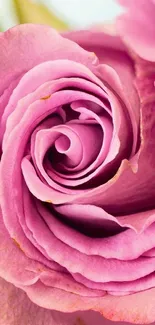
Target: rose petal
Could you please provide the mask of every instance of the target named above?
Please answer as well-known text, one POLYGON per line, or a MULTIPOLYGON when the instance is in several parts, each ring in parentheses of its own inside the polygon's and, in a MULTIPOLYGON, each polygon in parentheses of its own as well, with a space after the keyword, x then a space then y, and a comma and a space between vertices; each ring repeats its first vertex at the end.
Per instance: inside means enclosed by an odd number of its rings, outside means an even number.
MULTIPOLYGON (((5 32, 0 35, 1 50, 0 57, 0 77, 1 81, 0 90, 0 96, 6 90, 15 79, 20 79, 21 75, 31 69, 35 66, 39 64, 50 60, 67 59, 81 63, 89 67, 97 63, 94 60, 94 56, 80 47, 75 43, 65 39, 59 35, 56 31, 49 27, 40 25, 29 24, 25 25, 23 24, 14 27, 5 32), (44 39, 44 46, 42 46, 42 39, 44 39), (19 48, 19 43, 20 45, 20 51, 19 48), (13 67, 16 66, 16 69, 13 67)), ((3 130, 1 125, 1 131, 0 136, 2 140, 2 134, 3 134, 5 125, 7 112, 5 112, 5 116, 3 119, 3 130)), ((16 91, 15 93, 12 98, 16 97, 16 91)), ((11 106, 12 102, 9 101, 11 106)))
MULTIPOLYGON (((41 264, 32 260, 31 260, 27 257, 23 251, 24 249, 16 240, 16 238, 10 238, 10 237, 4 225, 2 219, 2 215, 0 218, 0 276, 7 280, 8 281, 12 282, 17 285, 21 284, 25 285, 33 283, 37 281, 38 280, 38 276, 37 274, 33 274, 32 272, 28 270, 28 266, 31 267, 35 265, 36 269, 37 268, 41 267, 41 264), (18 263, 20 260, 20 264, 18 263)), ((37 254, 36 257, 37 259, 37 254)))
MULTIPOLYGON (((104 70, 110 68, 111 66, 117 75, 117 79, 120 79, 122 91, 121 92, 121 96, 131 111, 132 110, 137 122, 139 121, 139 100, 137 92, 134 83, 135 78, 134 63, 128 53, 127 49, 121 40, 118 36, 113 36, 104 33, 104 30, 99 32, 91 30, 92 31, 75 31, 64 33, 63 36, 76 42, 81 46, 89 51, 94 51, 99 60, 100 64, 105 66, 104 70)), ((115 89, 116 82, 115 84, 114 80, 110 85, 115 89)), ((101 75, 102 79, 104 79, 105 70, 103 76, 101 75)), ((112 77, 115 79, 115 76, 112 77)), ((117 88, 118 91, 118 85, 117 88)))
MULTIPOLYGON (((52 93, 60 89, 61 89, 61 78, 66 77, 78 77, 85 78, 93 82, 102 88, 103 84, 87 67, 79 63, 69 60, 57 60, 53 61, 48 61, 36 66, 32 69, 26 73, 24 75, 17 87, 14 91, 11 97, 2 117, 1 127, 4 132, 6 121, 11 115, 11 130, 8 127, 8 132, 6 132, 3 142, 5 142, 5 138, 7 139, 8 135, 14 126, 19 122, 24 112, 27 108, 27 106, 37 99, 48 99, 52 93), (16 106, 19 108, 16 111, 18 112, 12 115, 11 113, 15 110, 16 106), (51 80, 51 83, 45 83, 51 80), (57 81, 52 83, 52 80, 57 81), (19 101, 19 107, 17 106, 19 101), (24 102, 24 107, 22 106, 24 102)), ((101 93, 100 89, 99 90, 97 86, 98 93, 101 93)), ((104 93, 105 98, 107 93, 104 93)))
MULTIPOLYGON (((41 283, 37 283, 37 284, 29 287, 27 286, 22 287, 28 294, 32 300, 39 305, 51 309, 60 309, 64 311, 74 311, 78 309, 89 309, 91 308, 100 311, 105 317, 116 320, 123 320, 142 323, 154 321, 153 320, 155 316, 153 312, 154 308, 154 304, 153 300, 154 294, 154 289, 147 291, 132 296, 123 297, 123 299, 115 297, 109 297, 107 296, 102 299, 91 298, 91 301, 87 298, 81 297, 80 298, 76 295, 70 294, 64 291, 60 291, 60 289, 56 289, 50 288, 41 283), (143 313, 141 312, 140 308, 143 308, 143 313), (152 302, 150 305, 150 296, 152 302), (147 305, 149 300, 149 306, 147 305)), ((2 232, 0 238, 3 239, 0 251, 2 255, 2 247, 4 247, 4 254, 0 260, 3 261, 1 267, 1 274, 6 278, 10 279, 8 269, 8 252, 10 252, 12 257, 15 256, 15 251, 18 253, 17 258, 18 260, 22 261, 21 257, 23 254, 18 247, 14 247, 11 245, 14 245, 8 237, 4 227, 3 228, 1 223, 1 228, 2 232), (4 267, 4 256, 6 257, 6 267, 4 267), (12 254, 12 246, 13 248, 14 254, 12 254), (2 274, 2 270, 6 272, 2 274), (6 247, 8 248, 6 251, 6 247)), ((30 268, 32 267, 32 260, 30 268)), ((34 276, 32 272, 30 273, 34 276)), ((19 264, 18 269, 19 271, 19 264)))
MULTIPOLYGON (((103 229, 103 233, 102 238, 91 238, 82 234, 75 230, 68 227, 52 216, 51 217, 47 215, 46 222, 50 225, 51 223, 51 229, 56 236, 63 242, 76 249, 88 255, 97 255, 102 256, 106 258, 115 258, 121 260, 131 260, 136 258, 154 247, 155 245, 154 233, 155 229, 155 223, 149 226, 147 225, 148 228, 137 234, 134 230, 134 224, 132 228, 124 231, 114 236, 110 236, 109 238, 104 238, 104 229, 107 231, 115 230, 120 231, 120 226, 125 228, 131 227, 131 222, 130 216, 125 216, 124 220, 122 220, 122 217, 114 217, 108 214, 102 209, 92 205, 64 205, 53 208, 64 217, 62 220, 72 220, 72 224, 74 225, 74 221, 77 221, 82 228, 85 223, 89 228, 89 224, 91 224, 95 227, 98 224, 101 229, 103 229), (129 218, 129 225, 127 222, 127 217, 129 218), (123 243, 122 245, 119 243, 123 243)), ((151 216, 155 218, 155 214, 153 211, 151 216)), ((136 213, 133 217, 133 220, 137 218, 136 213)), ((143 217, 147 220, 147 214, 143 217)))
MULTIPOLYGON (((126 51, 126 47, 119 36, 112 36, 107 33, 107 34, 102 31, 96 31, 92 29, 93 30, 79 30, 66 32, 62 33, 62 36, 66 38, 74 41, 79 44, 83 47, 90 47, 97 48, 102 46, 106 48, 111 48, 114 50, 119 50, 124 52, 126 51)), ((95 55, 95 50, 94 52, 94 57, 95 55)))
POLYGON ((40 307, 33 303, 32 302, 23 291, 17 288, 11 284, 0 278, 0 304, 1 316, 0 325, 8 324, 6 325, 12 325, 16 323, 24 325, 31 325, 29 324, 38 325, 81 325, 79 324, 86 325, 94 325, 94 322, 97 322, 97 325, 111 325, 111 322, 105 319, 98 313, 92 311, 84 312, 80 311, 72 313, 63 313, 52 310, 48 310, 40 307))
POLYGON ((154 21, 155 13, 155 5, 154 1, 150 0, 144 1, 146 0, 137 0, 135 8, 135 2, 132 0, 118 0, 122 5, 126 7, 126 12, 119 17, 117 21, 117 28, 119 33, 123 39, 126 44, 137 54, 142 58, 154 62, 155 60, 155 45, 154 41, 155 29, 154 21))
POLYGON ((92 298, 89 300, 84 297, 79 297, 73 294, 69 294, 56 289, 44 287, 44 285, 38 282, 37 284, 24 288, 23 288, 31 299, 40 306, 51 309, 52 308, 59 310, 60 308, 60 301, 66 302, 61 305, 61 309, 65 312, 70 311, 74 311, 78 309, 82 310, 91 309, 98 311, 105 317, 111 320, 116 321, 125 321, 138 324, 145 324, 153 322, 155 318, 155 312, 154 308, 155 300, 155 288, 131 295, 120 297, 116 297, 108 295, 102 298, 92 298))
POLYGON ((81 48, 75 43, 65 39, 58 34, 55 30, 47 26, 31 24, 23 24, 14 27, 5 32, 0 34, 1 50, 0 56, 1 74, 0 76, 1 80, 1 93, 16 76, 31 69, 42 62, 52 60, 65 59, 69 59, 83 64, 86 66, 91 66, 94 61, 94 58, 91 53, 88 52, 81 48), (43 39, 44 41, 44 47, 43 44, 43 39), (19 48, 19 43, 20 45, 20 51, 19 48), (16 69, 13 68, 16 66, 16 69))
POLYGON ((40 205, 38 211, 33 208, 33 204, 32 199, 28 196, 30 196, 26 190, 23 194, 27 199, 24 210, 29 211, 28 215, 25 211, 25 217, 28 217, 29 223, 29 227, 36 241, 44 248, 48 255, 53 260, 64 267, 69 271, 73 273, 79 273, 85 276, 89 279, 95 281, 96 275, 100 282, 117 281, 128 281, 137 279, 153 272, 154 270, 154 258, 150 259, 144 258, 139 258, 135 260, 129 261, 123 261, 111 259, 106 259, 96 255, 86 255, 76 250, 64 243, 55 236, 52 230, 52 223, 49 222, 50 214, 40 205), (47 224, 48 221, 49 230, 46 223, 45 225, 42 219, 43 219, 44 219, 47 224), (119 268, 119 273, 114 272, 116 268, 119 268), (103 274, 99 271, 104 268, 104 272, 103 274), (76 264, 76 260, 80 260, 80 263, 76 264), (33 215, 29 212, 33 210, 33 215), (57 250, 52 249, 56 246, 57 250), (42 218, 38 215, 40 214, 42 218))

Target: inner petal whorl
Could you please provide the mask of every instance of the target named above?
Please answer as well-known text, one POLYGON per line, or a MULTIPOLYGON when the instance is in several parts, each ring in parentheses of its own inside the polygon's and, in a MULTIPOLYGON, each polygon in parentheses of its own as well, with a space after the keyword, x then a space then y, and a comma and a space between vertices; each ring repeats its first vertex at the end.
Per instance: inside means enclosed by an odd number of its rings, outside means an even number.
POLYGON ((70 146, 70 140, 67 136, 63 135, 59 137, 55 142, 55 146, 56 150, 60 153, 65 153, 69 150, 70 146))

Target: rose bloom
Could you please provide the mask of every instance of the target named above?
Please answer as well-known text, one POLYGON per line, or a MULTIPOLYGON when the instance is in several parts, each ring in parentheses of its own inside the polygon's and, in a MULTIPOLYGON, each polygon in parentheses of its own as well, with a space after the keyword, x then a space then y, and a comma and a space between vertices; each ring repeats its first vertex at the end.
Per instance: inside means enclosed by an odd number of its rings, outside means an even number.
POLYGON ((1 295, 2 324, 11 324, 15 321, 19 324, 65 324, 69 325, 92 324, 107 324, 103 317, 116 321, 124 321, 136 323, 149 323, 155 321, 155 146, 155 97, 154 93, 155 71, 155 31, 154 27, 155 11, 154 1, 139 1, 136 13, 133 1, 119 1, 126 6, 127 13, 118 19, 117 24, 118 36, 113 36, 100 30, 93 31, 71 32, 61 36, 50 27, 38 25, 20 25, 0 34, 0 136, 1 140, 0 187, 1 212, 0 223, 0 259, 1 295))

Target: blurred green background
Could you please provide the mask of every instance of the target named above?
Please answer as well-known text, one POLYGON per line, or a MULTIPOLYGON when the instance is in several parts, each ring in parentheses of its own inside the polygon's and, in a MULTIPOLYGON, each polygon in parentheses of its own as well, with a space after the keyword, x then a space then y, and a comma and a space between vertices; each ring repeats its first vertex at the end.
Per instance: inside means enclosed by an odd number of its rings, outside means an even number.
POLYGON ((95 25, 98 25, 112 21, 115 17, 121 10, 116 1, 114 0, 0 0, 0 26, 1 32, 11 27, 20 23, 35 23, 46 24, 51 26, 60 31, 64 30, 62 31, 73 29, 85 29, 95 25))

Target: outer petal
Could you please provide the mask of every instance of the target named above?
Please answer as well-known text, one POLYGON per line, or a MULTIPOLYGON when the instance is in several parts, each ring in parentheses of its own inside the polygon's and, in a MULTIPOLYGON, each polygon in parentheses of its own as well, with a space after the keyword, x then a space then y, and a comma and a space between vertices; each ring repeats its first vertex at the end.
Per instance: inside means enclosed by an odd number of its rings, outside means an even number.
POLYGON ((152 0, 140 0, 136 1, 130 0, 118 0, 121 5, 126 6, 127 12, 120 16, 117 21, 117 25, 118 31, 121 36, 128 46, 132 48, 138 55, 144 59, 151 61, 155 61, 155 26, 154 22, 155 16, 155 2, 152 0))
POLYGON ((106 318, 115 321, 125 321, 138 324, 149 324, 155 320, 155 289, 148 290, 138 293, 120 297, 116 297, 108 295, 102 298, 91 298, 91 300, 86 297, 80 297, 80 298, 76 295, 71 293, 69 294, 56 289, 44 287, 42 283, 38 283, 34 285, 29 287, 23 288, 31 299, 40 306, 48 308, 52 308, 57 309, 59 308, 60 299, 66 303, 62 305, 63 311, 70 311, 91 309, 99 312, 106 318))
POLYGON ((111 325, 111 321, 104 319, 101 315, 97 313, 92 311, 84 312, 80 311, 72 313, 63 313, 55 311, 48 310, 40 307, 33 303, 26 295, 23 291, 17 288, 11 284, 0 278, 0 325, 12 325, 16 324, 29 325, 86 325, 93 325, 97 323, 97 325, 111 325))
MULTIPOLYGON (((40 306, 50 309, 60 309, 64 312, 90 309, 98 311, 106 317, 112 320, 119 321, 126 321, 136 323, 149 323, 155 320, 155 312, 154 308, 155 300, 155 289, 153 289, 136 294, 123 297, 113 297, 109 295, 101 298, 92 298, 84 297, 58 289, 56 289, 47 286, 40 282, 38 282, 30 286, 22 286, 22 289, 27 292, 27 293, 32 300, 40 306)), ((6 296, 8 291, 4 287, 3 299, 0 299, 0 303, 3 304, 3 308, 0 309, 4 311, 4 317, 1 316, 0 322, 5 317, 8 317, 9 321, 1 324, 8 324, 11 319, 10 325, 13 324, 13 317, 20 320, 22 314, 22 323, 23 325, 31 324, 31 318, 30 321, 25 317, 33 317, 36 312, 33 324, 39 324, 39 320, 43 318, 46 325, 46 316, 49 323, 49 317, 55 317, 51 325, 53 325, 55 320, 58 322, 55 324, 63 324, 70 325, 72 324, 72 315, 67 315, 61 319, 59 319, 59 314, 52 314, 48 311, 40 310, 39 306, 33 307, 28 301, 24 294, 18 295, 19 291, 10 285, 9 286, 11 291, 11 297, 6 296), (10 315, 5 308, 7 307, 4 301, 11 302, 11 307, 9 309, 10 315), (14 289, 15 291, 16 299, 14 296, 14 289), (17 306, 21 308, 18 311, 17 306), (25 308, 27 305, 29 309, 25 308), (26 312, 23 311, 23 307, 26 312)), ((1 240, 2 238, 0 249, 1 254, 4 253, 3 258, 0 259, 3 265, 4 275, 8 265, 7 260, 4 262, 4 256, 6 256, 6 251, 8 257, 13 256, 11 274, 16 264, 14 258, 15 255, 24 261, 29 260, 23 256, 18 247, 14 246, 10 239, 7 237, 7 233, 1 224, 2 233, 1 234, 1 240)), ((91 316, 91 311, 86 314, 81 314, 85 324, 87 324, 87 315, 91 316)), ((98 315, 93 314, 98 323, 96 324, 102 324, 101 319, 98 315)), ((77 318, 73 323, 74 324, 81 325, 77 314, 77 318)), ((91 324, 89 319, 88 324, 89 325, 91 324)), ((2 286, 5 286, 4 281, 2 286)), ((11 277, 9 277, 9 278, 11 282, 11 277)), ((92 325, 97 322, 95 321, 92 325)))
POLYGON ((62 33, 63 37, 64 37, 78 43, 79 44, 83 47, 85 48, 89 47, 93 47, 94 48, 94 52, 97 47, 111 48, 115 50, 119 50, 124 51, 127 49, 119 36, 115 36, 108 34, 104 33, 101 29, 94 28, 96 29, 88 30, 83 30, 73 31, 62 33))
POLYGON ((0 88, 0 119, 2 115, 5 107, 13 90, 16 86, 20 79, 23 74, 35 66, 43 62, 51 60, 62 59, 67 59, 82 63, 87 66, 91 67, 98 60, 90 53, 81 48, 75 43, 65 39, 62 37, 55 31, 51 28, 47 26, 30 24, 22 24, 24 25, 19 25, 10 29, 4 33, 0 33, 0 42, 1 46, 0 57, 0 81, 1 79, 0 88))
POLYGON ((0 33, 0 42, 1 46, 0 59, 0 77, 1 81, 0 88, 0 95, 11 81, 22 73, 27 71, 36 65, 43 62, 51 60, 60 59, 68 59, 82 63, 87 66, 91 64, 94 60, 94 56, 81 48, 76 44, 70 41, 63 38, 55 31, 51 28, 47 26, 38 25, 30 24, 23 24, 10 29, 4 33, 0 33))
MULTIPOLYGON (((95 325, 93 324, 102 325, 111 325, 113 324, 110 320, 105 319, 99 314, 90 310, 86 312, 82 311, 75 312, 71 313, 63 313, 52 310, 48 310, 40 307, 30 301, 23 291, 15 287, 11 284, 0 278, 0 308, 1 314, 0 321, 0 325, 12 325, 16 324, 29 325, 33 324, 34 325, 95 325)), ((138 323, 141 324, 148 323, 153 321, 153 316, 152 318, 150 313, 154 311, 154 299, 152 298, 154 294, 154 289, 141 293, 141 303, 139 307, 137 307, 138 299, 138 294, 120 298, 113 297, 111 305, 108 306, 108 296, 104 308, 101 313, 102 313, 106 316, 111 314, 113 320, 123 320, 123 315, 126 314, 126 318, 128 322, 138 323), (131 309, 134 305, 133 314, 131 316, 131 309), (145 317, 141 312, 144 307, 145 317), (133 300, 133 306, 130 304, 133 300), (116 306, 116 311, 113 310, 116 306), (106 312, 109 310, 109 313, 106 312)), ((121 325, 121 323, 117 323, 117 325, 121 325)), ((122 324, 127 325, 126 322, 122 324)), ((41 295, 43 292, 41 289, 41 295)), ((52 289, 49 290, 52 292, 52 289)), ((74 299, 72 302, 74 303, 74 299)))

